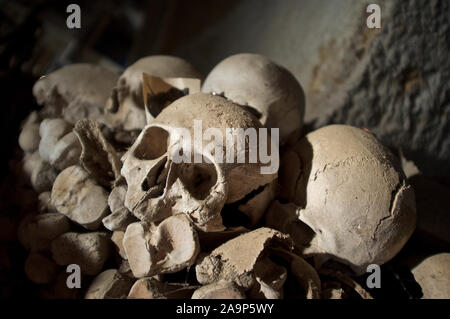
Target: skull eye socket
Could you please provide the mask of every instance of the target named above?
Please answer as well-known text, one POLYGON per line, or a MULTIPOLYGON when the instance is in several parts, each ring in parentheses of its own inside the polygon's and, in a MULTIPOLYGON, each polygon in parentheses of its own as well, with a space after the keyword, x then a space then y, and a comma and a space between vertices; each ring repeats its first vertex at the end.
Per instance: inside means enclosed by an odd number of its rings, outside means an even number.
POLYGON ((179 178, 185 187, 194 198, 198 200, 204 200, 210 193, 211 188, 216 184, 217 180, 217 174, 215 166, 213 164, 201 163, 194 164, 180 164, 180 171, 179 178))
POLYGON ((145 132, 139 144, 136 148, 133 153, 134 157, 140 160, 153 160, 162 156, 167 152, 169 133, 165 130, 159 127, 149 127, 145 132))

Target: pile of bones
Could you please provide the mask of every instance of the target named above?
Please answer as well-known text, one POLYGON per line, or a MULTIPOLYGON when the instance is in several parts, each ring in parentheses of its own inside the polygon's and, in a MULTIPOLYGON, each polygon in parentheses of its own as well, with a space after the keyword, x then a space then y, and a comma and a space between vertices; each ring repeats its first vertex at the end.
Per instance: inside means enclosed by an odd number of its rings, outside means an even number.
POLYGON ((191 64, 182 59, 169 56, 151 56, 140 59, 120 75, 98 65, 86 64, 68 65, 40 78, 33 87, 33 93, 41 108, 31 113, 23 122, 19 142, 24 155, 20 167, 23 177, 23 188, 34 194, 34 200, 23 201, 26 208, 18 229, 18 238, 29 254, 24 266, 26 275, 32 282, 47 287, 48 294, 60 298, 344 298, 371 298, 370 290, 357 278, 366 273, 368 264, 385 264, 398 253, 414 231, 416 219, 415 198, 396 157, 368 130, 344 125, 330 125, 303 135, 305 97, 301 86, 289 71, 262 56, 253 54, 238 54, 221 61, 204 80, 191 64), (279 128, 280 164, 276 173, 261 174, 262 162, 220 163, 209 156, 209 161, 187 163, 174 161, 171 148, 180 143, 176 128, 182 127, 192 131, 194 120, 202 120, 203 129, 252 128, 279 128), (148 98, 143 91, 144 73, 171 89, 148 98), (81 288, 68 287, 71 271, 78 266, 81 273, 81 288), (189 89, 192 83, 198 83, 198 89, 189 89))

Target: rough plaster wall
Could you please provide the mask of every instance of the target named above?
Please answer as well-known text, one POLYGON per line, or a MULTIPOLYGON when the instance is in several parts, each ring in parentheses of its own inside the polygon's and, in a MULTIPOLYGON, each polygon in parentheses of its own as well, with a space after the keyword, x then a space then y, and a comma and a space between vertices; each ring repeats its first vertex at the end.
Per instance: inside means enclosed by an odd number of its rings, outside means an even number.
POLYGON ((449 1, 406 0, 402 1, 371 1, 349 0, 319 1, 308 0, 294 1, 274 1, 248 0, 238 4, 224 17, 173 52, 189 59, 206 73, 218 62, 227 56, 240 52, 254 52, 263 54, 288 68, 303 85, 307 98, 306 120, 316 128, 331 123, 344 123, 369 128, 388 145, 403 149, 405 156, 414 161, 422 172, 428 175, 450 175, 450 97, 448 80, 450 69, 449 48, 450 44, 449 21, 450 14, 449 1), (368 3, 378 3, 382 10, 382 29, 370 30, 364 25, 368 14, 364 11, 368 3))
POLYGON ((450 66, 449 52, 450 46, 449 20, 450 14, 449 1, 403 1, 396 4, 392 9, 379 35, 364 31, 355 35, 352 42, 346 47, 329 49, 336 55, 325 57, 315 72, 317 84, 321 88, 316 91, 310 88, 308 92, 310 105, 326 105, 325 109, 315 117, 316 121, 315 126, 322 126, 331 123, 345 123, 369 128, 388 145, 404 149, 405 156, 413 160, 425 175, 450 175, 450 94, 449 90, 450 66), (336 61, 336 56, 341 63, 339 67, 331 68, 336 61), (332 76, 336 77, 331 81, 332 76))

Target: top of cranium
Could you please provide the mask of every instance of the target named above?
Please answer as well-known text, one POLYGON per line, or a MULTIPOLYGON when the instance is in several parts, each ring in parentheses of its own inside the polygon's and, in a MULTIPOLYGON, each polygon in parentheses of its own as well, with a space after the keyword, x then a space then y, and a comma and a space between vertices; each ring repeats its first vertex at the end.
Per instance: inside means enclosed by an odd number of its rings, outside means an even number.
POLYGON ((397 158, 370 133, 358 128, 344 125, 330 125, 310 133, 298 143, 294 149, 301 161, 299 178, 293 182, 292 200, 302 208, 296 213, 298 218, 309 226, 316 234, 306 250, 318 249, 333 256, 348 264, 358 273, 364 272, 368 262, 382 264, 393 257, 403 246, 411 235, 415 226, 415 203, 413 190, 407 183, 397 158))
POLYGON ((165 78, 171 78, 175 77, 186 78, 203 78, 197 69, 184 59, 172 56, 160 55, 155 55, 142 58, 138 60, 124 71, 119 80, 119 86, 123 83, 131 88, 136 88, 140 87, 142 80, 142 73, 146 73, 150 75, 165 78))
POLYGON ((202 128, 216 128, 220 129, 231 128, 240 128, 245 129, 250 128, 254 128, 258 129, 262 126, 254 115, 239 106, 219 96, 201 93, 197 93, 186 96, 177 100, 165 108, 155 119, 155 123, 166 125, 173 127, 186 128, 191 129, 195 120, 202 120, 202 128))
MULTIPOLYGON (((95 117, 101 114, 100 109, 104 108, 111 91, 115 84, 119 75, 112 71, 100 66, 86 63, 68 65, 40 78, 35 84, 33 88, 33 93, 36 99, 39 104, 60 104, 58 105, 49 105, 57 108, 74 107, 78 109, 80 107, 97 108, 100 110, 93 112, 95 117)), ((70 112, 70 116, 64 118, 74 125, 79 116, 83 117, 90 114, 84 114, 75 115, 70 112), (72 119, 73 115, 77 118, 72 119)))
POLYGON ((189 63, 183 59, 171 56, 156 55, 142 58, 138 60, 126 69, 120 77, 111 93, 107 103, 107 112, 101 120, 108 126, 114 128, 120 128, 126 131, 140 130, 146 125, 146 117, 144 111, 144 99, 142 89, 143 73, 156 77, 165 78, 202 78, 201 74, 189 63))
POLYGON ((233 102, 253 108, 260 117, 261 123, 267 127, 280 128, 280 140, 282 144, 293 134, 297 138, 303 124, 305 101, 303 90, 293 75, 287 70, 261 55, 244 53, 231 56, 222 61, 209 73, 201 90, 206 93, 214 92, 218 94, 222 94, 233 102))

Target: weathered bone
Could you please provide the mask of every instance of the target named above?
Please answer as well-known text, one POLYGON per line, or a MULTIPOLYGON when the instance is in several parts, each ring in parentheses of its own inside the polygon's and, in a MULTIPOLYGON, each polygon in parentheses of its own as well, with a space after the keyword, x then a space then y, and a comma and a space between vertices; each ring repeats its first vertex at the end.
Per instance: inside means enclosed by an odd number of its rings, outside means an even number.
POLYGON ((158 274, 169 273, 173 273, 190 266, 193 264, 199 252, 199 245, 197 235, 191 223, 185 215, 179 214, 168 218, 157 226, 147 226, 143 223, 133 223, 128 226, 123 241, 123 245, 131 268, 135 277, 140 278, 146 276, 152 276, 158 274))
POLYGON ((76 123, 74 130, 80 141, 82 148, 80 159, 81 166, 100 184, 105 186, 109 186, 117 184, 121 177, 120 175, 121 163, 119 158, 115 150, 104 137, 96 121, 88 120, 81 120, 76 123))
POLYGON ((94 232, 81 234, 72 232, 68 232, 53 240, 51 244, 51 250, 53 258, 58 265, 63 265, 76 264, 80 266, 81 272, 90 275, 96 275, 100 273, 106 260, 110 254, 110 241, 109 237, 106 233, 98 232, 94 232))
POLYGON ((292 243, 289 237, 275 230, 267 228, 260 228, 242 235, 229 241, 212 251, 210 255, 206 256, 196 267, 197 280, 203 284, 209 284, 220 280, 231 281, 246 290, 252 287, 255 283, 255 267, 258 261, 266 255, 268 247, 280 246, 288 249, 292 249, 292 243))
POLYGON ((85 295, 84 299, 114 299, 125 298, 134 282, 131 278, 121 275, 116 269, 108 269, 97 275, 90 285, 85 295))
POLYGON ((245 299, 246 297, 244 293, 237 285, 232 282, 222 281, 212 283, 201 287, 196 290, 195 291, 192 296, 192 299, 245 299))
POLYGON ((131 289, 128 296, 129 299, 181 299, 190 298, 192 294, 197 287, 195 286, 190 286, 186 284, 166 283, 162 282, 154 277, 148 277, 137 280, 131 289))
POLYGON ((85 118, 95 120, 102 115, 104 107, 112 89, 118 77, 118 74, 98 65, 82 63, 65 66, 51 73, 40 78, 35 84, 33 88, 33 94, 39 104, 43 104, 44 108, 40 111, 40 115, 46 118, 62 117, 71 124, 75 124, 79 120, 85 118))
POLYGON ((21 238, 21 242, 23 246, 33 252, 39 252, 49 250, 51 241, 70 230, 70 225, 67 217, 59 213, 44 213, 46 214, 31 215, 20 224, 19 229, 19 238, 21 238))
POLYGON ((69 133, 72 129, 72 125, 62 119, 58 118, 56 119, 45 119, 41 122, 39 132, 41 138, 39 145, 39 152, 41 159, 47 162, 50 162, 50 158, 58 141, 65 135, 69 133))
POLYGON ((120 256, 121 258, 126 260, 128 259, 125 252, 123 245, 124 232, 122 231, 114 231, 111 237, 111 240, 114 244, 116 248, 116 250, 120 256))
POLYGON ((93 181, 85 170, 78 166, 70 166, 59 174, 54 183, 52 190, 52 203, 59 212, 67 216, 68 218, 90 230, 96 230, 101 224, 102 218, 108 213, 107 192, 93 181))
POLYGON ((126 185, 123 184, 113 188, 108 198, 108 203, 111 213, 107 216, 103 218, 102 222, 105 227, 109 230, 114 231, 125 231, 127 226, 132 223, 137 221, 136 217, 134 217, 131 213, 124 205, 125 198, 127 189, 126 185))
POLYGON ((81 146, 79 140, 73 132, 70 132, 58 140, 54 146, 52 152, 49 157, 50 164, 60 171, 72 165, 78 164, 81 152, 81 146))

